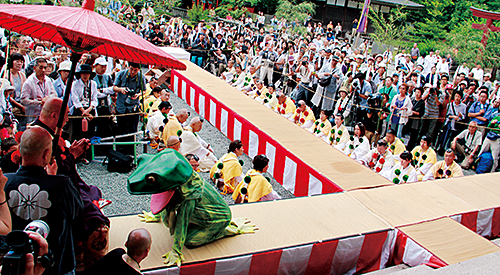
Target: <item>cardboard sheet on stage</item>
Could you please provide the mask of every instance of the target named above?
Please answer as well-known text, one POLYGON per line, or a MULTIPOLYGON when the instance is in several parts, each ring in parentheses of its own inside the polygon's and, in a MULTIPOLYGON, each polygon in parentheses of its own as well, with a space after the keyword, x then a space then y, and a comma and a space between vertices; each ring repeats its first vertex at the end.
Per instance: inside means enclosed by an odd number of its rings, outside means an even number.
POLYGON ((491 173, 489 174, 477 175, 458 178, 447 179, 447 180, 434 181, 435 184, 457 197, 480 210, 499 207, 500 205, 500 185, 498 182, 499 175, 495 173, 491 173), (496 188, 498 192, 494 192, 496 188))
POLYGON ((393 226, 399 226, 412 224, 456 214, 474 211, 478 209, 446 191, 431 181, 392 186, 389 186, 366 190, 355 190, 348 193, 376 214, 388 222, 393 226))
POLYGON ((393 185, 391 182, 366 168, 358 164, 341 152, 317 138, 307 131, 303 129, 234 88, 218 78, 214 76, 190 62, 183 61, 187 66, 187 70, 178 72, 185 76, 194 83, 198 85, 212 96, 257 127, 278 142, 294 155, 319 172, 328 178, 344 190, 349 190, 388 185, 393 185))
MULTIPOLYGON (((184 249, 185 263, 216 259, 293 246, 301 244, 313 243, 322 240, 328 240, 378 231, 388 230, 390 226, 369 211, 346 193, 316 196, 269 202, 230 206, 234 217, 247 217, 260 228, 255 234, 247 234, 221 239, 213 243, 194 249, 184 249)), ((141 265, 142 268, 147 269, 164 266, 161 255, 171 250, 172 239, 166 227, 161 223, 141 223, 136 215, 111 218, 110 250, 116 247, 122 247, 129 232, 133 229, 142 227, 147 229, 152 234, 153 242, 152 248, 148 257, 141 265)))
POLYGON ((449 265, 500 251, 500 247, 473 232, 450 218, 440 218, 442 219, 397 228, 409 237, 449 265))

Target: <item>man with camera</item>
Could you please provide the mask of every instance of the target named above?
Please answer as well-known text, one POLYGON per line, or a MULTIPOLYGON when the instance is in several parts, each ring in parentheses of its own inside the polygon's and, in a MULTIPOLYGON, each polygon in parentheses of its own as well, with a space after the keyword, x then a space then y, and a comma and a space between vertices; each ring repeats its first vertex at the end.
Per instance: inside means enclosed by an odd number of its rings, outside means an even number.
POLYGON ((64 176, 55 176, 58 167, 52 159, 52 137, 49 132, 41 127, 32 127, 24 132, 21 138, 20 149, 22 160, 22 167, 14 174, 7 174, 8 181, 5 188, 6 198, 12 215, 12 229, 24 229, 32 220, 41 220, 47 223, 51 231, 47 239, 54 256, 55 265, 48 269, 44 274, 73 274, 75 267, 75 240, 77 236, 81 236, 81 231, 84 227, 83 218, 83 203, 79 193, 68 177, 64 176))
POLYGON ((146 85, 146 79, 140 70, 140 65, 129 61, 129 68, 126 70, 120 71, 116 77, 114 84, 113 89, 118 95, 116 105, 118 115, 117 118, 118 128, 120 132, 116 134, 125 134, 137 132, 139 117, 139 97, 145 89, 146 85), (124 116, 123 114, 128 114, 124 116))
POLYGON ((312 73, 314 71, 314 67, 308 62, 307 57, 306 55, 302 60, 299 66, 297 67, 296 72, 299 75, 300 79, 296 101, 304 100, 308 106, 309 104, 310 106, 310 101, 312 97, 312 93, 310 90, 310 85, 312 73))

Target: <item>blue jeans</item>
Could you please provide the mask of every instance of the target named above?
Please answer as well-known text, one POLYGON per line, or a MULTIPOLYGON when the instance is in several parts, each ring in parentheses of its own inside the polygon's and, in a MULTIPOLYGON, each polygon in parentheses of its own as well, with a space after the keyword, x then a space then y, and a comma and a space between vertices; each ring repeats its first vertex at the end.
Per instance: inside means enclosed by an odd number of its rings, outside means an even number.
POLYGON ((198 65, 200 67, 202 67, 203 61, 203 57, 199 56, 192 55, 191 58, 191 62, 198 65))

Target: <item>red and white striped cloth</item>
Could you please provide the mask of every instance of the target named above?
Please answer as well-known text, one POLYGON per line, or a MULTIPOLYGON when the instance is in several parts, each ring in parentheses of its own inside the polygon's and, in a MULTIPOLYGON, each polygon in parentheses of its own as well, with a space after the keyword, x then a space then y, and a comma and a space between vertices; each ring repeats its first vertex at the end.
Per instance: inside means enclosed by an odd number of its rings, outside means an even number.
POLYGON ((253 254, 192 264, 187 264, 180 267, 158 269, 145 272, 143 274, 154 275, 204 274, 237 274, 241 275, 284 274, 349 274, 370 272, 384 268, 387 264, 394 248, 396 237, 396 230, 389 230, 329 241, 321 242, 253 254))
POLYGON ((177 71, 171 70, 171 89, 200 115, 212 124, 231 140, 240 139, 243 143, 245 150, 251 158, 259 154, 265 154, 270 160, 268 172, 282 185, 296 196, 304 196, 340 192, 344 190, 306 164, 257 127, 223 104, 177 71))
POLYGON ((493 209, 488 209, 455 215, 450 217, 451 218, 460 223, 474 232, 486 238, 492 239, 495 238, 500 237, 500 208, 491 208, 493 209))
POLYGON ((443 267, 447 265, 446 263, 421 246, 401 231, 396 229, 397 233, 394 250, 394 258, 393 262, 396 266, 403 263, 413 267, 423 264, 436 268, 443 267))

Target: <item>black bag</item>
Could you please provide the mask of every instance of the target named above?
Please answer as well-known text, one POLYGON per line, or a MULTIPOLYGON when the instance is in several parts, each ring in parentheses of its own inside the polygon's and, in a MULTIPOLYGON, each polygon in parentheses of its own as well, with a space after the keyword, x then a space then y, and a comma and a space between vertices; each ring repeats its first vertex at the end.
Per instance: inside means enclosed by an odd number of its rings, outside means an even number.
POLYGON ((127 173, 131 171, 133 167, 133 157, 114 150, 110 150, 107 156, 107 162, 108 160, 107 169, 110 172, 112 172, 127 173))
POLYGON ((319 79, 318 83, 319 83, 320 86, 325 87, 329 86, 331 82, 332 78, 332 75, 328 76, 329 77, 319 79))

